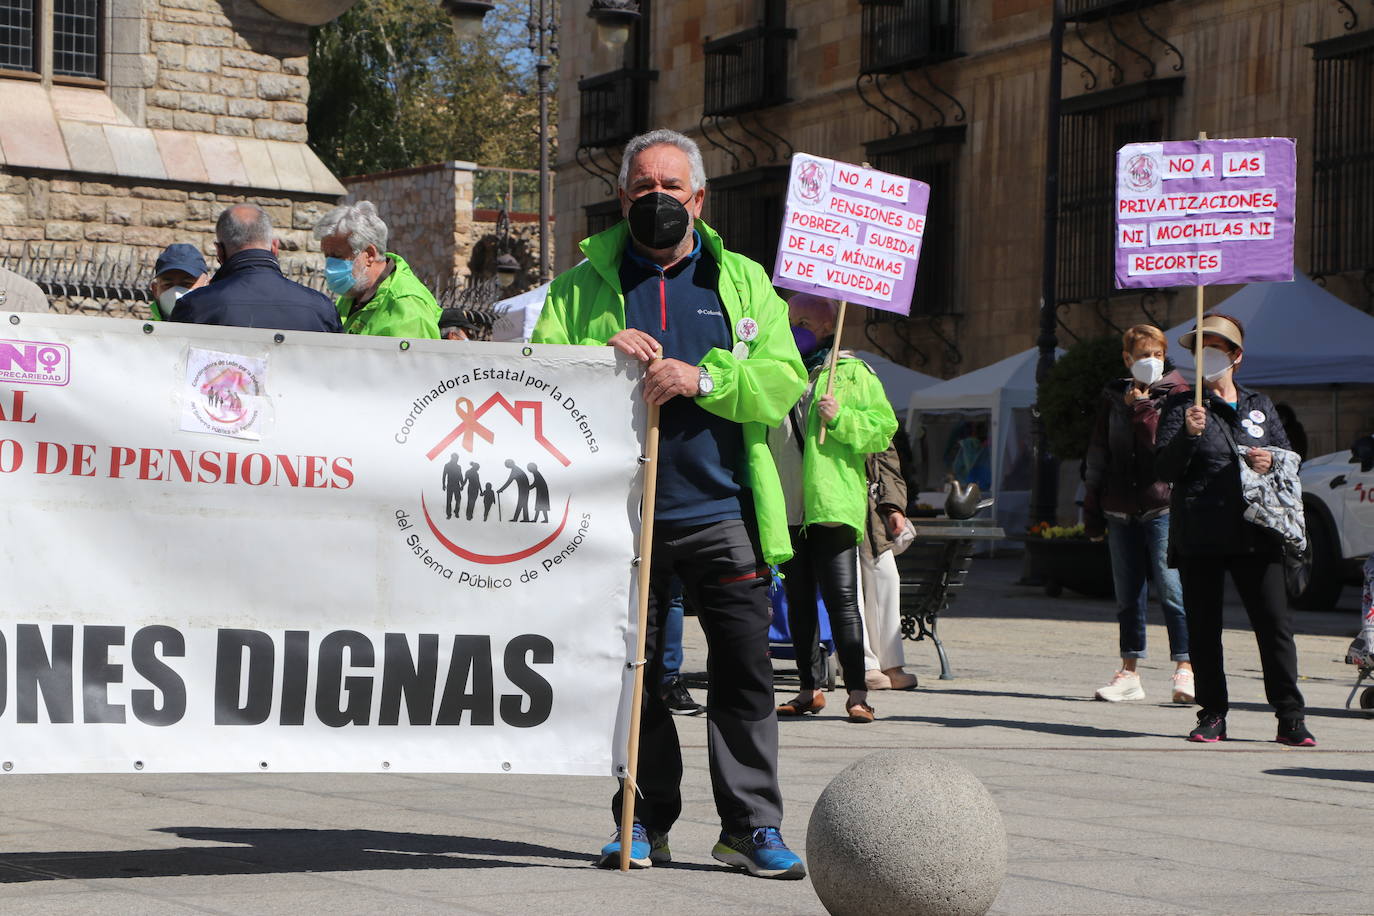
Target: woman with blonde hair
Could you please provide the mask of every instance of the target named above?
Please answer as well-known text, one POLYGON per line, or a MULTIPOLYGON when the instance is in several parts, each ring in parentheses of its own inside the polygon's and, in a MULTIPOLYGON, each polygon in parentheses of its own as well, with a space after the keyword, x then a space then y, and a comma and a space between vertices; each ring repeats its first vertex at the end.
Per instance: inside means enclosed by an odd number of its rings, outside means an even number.
POLYGON ((1096 691, 1096 699, 1112 702, 1143 699, 1145 695, 1136 662, 1146 657, 1147 574, 1155 583, 1169 638, 1171 659, 1175 664, 1171 682, 1171 699, 1178 703, 1192 703, 1194 696, 1186 618, 1178 573, 1167 565, 1170 485, 1159 480, 1154 469, 1155 438, 1162 404, 1169 395, 1189 389, 1179 372, 1164 373, 1167 341, 1162 331, 1151 325, 1136 325, 1123 334, 1122 359, 1131 376, 1111 382, 1103 391, 1085 463, 1084 521, 1086 533, 1093 539, 1108 538, 1115 595, 1117 600, 1121 665, 1109 683, 1096 691))

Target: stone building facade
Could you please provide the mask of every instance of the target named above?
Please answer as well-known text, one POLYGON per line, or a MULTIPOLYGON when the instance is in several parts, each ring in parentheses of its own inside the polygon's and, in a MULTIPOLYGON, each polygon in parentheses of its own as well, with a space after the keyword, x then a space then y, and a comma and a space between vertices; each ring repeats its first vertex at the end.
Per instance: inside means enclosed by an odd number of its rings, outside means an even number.
MULTIPOLYGON (((474 163, 454 160, 406 169, 344 178, 348 202, 372 201, 389 230, 389 247, 406 259, 414 271, 435 289, 451 288, 492 275, 499 250, 498 223, 502 201, 497 193, 488 198, 475 187, 480 176, 499 179, 504 170, 483 168, 474 163)), ((507 213, 509 222, 507 248, 520 266, 513 289, 521 290, 538 284, 538 213, 512 209, 507 213)))
POLYGON ((282 19, 249 0, 101 0, 94 4, 85 58, 54 52, 55 33, 71 23, 55 23, 49 5, 26 0, 0 0, 8 13, 30 9, 32 27, 0 49, 0 256, 12 264, 37 257, 43 264, 106 265, 126 289, 146 284, 156 252, 171 242, 191 242, 212 256, 214 219, 226 205, 246 200, 260 204, 273 216, 287 261, 317 250, 310 231, 317 217, 339 200, 345 189, 306 144, 308 26, 282 19))
MULTIPOLYGON (((1295 137, 1299 153, 1296 269, 1319 276, 1330 291, 1363 308, 1374 308, 1374 185, 1357 175, 1374 167, 1374 9, 1314 0, 1059 0, 1066 19, 1063 58, 1051 61, 1051 0, 751 0, 727 5, 698 0, 640 0, 645 15, 622 51, 599 45, 589 18, 569 16, 563 22, 557 201, 560 270, 572 265, 578 239, 618 219, 614 188, 620 149, 630 135, 651 127, 673 127, 701 143, 711 179, 705 215, 731 245, 771 265, 780 223, 786 168, 793 150, 862 163, 924 180, 933 186, 928 231, 910 319, 854 309, 847 335, 914 368, 947 378, 1037 345, 1045 245, 1047 137, 1051 67, 1061 72, 1058 162, 1056 299, 1060 345, 1150 320, 1167 327, 1187 318, 1194 304, 1191 289, 1124 294, 1114 290, 1109 267, 1114 150, 1136 140, 1268 136, 1295 137)), ((1343 396, 1341 423, 1307 421, 1317 453, 1346 446, 1347 434, 1374 424, 1374 399, 1354 392, 1343 396)), ((1323 411, 1320 394, 1293 391, 1295 401, 1323 411)), ((1236 289, 1214 286, 1205 292, 1209 306, 1236 289)))

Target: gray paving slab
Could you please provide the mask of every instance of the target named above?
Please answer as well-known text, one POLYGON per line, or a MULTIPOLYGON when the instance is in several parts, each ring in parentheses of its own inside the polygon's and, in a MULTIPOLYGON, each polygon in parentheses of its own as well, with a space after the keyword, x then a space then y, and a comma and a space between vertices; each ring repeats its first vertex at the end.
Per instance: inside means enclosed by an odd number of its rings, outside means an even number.
MULTIPOLYGON (((1374 813, 1374 721, 1341 709, 1352 678, 1342 656, 1357 623, 1351 591, 1339 613, 1297 615, 1300 667, 1317 749, 1287 749, 1272 743, 1274 727, 1242 609, 1227 606, 1232 742, 1203 747, 1183 741, 1194 713, 1167 702, 1171 666, 1166 657, 1142 662, 1146 701, 1108 705, 1090 699, 1115 668, 1116 624, 1112 605, 1066 595, 1055 600, 1017 583, 1016 558, 975 560, 973 582, 941 624, 956 678, 941 682, 929 643, 907 644, 909 667, 923 679, 918 691, 871 693, 879 720, 861 728, 843 721, 841 695, 818 717, 782 723, 782 783, 786 802, 785 837, 801 851, 812 806, 832 777, 858 758, 883 748, 918 747, 946 756, 982 778, 1001 810, 1008 830, 1009 868, 994 914, 1206 913, 1366 913, 1372 911, 1367 874, 1368 825, 1374 813)), ((622 875, 590 868, 589 859, 612 829, 608 779, 469 775, 129 775, 10 777, 0 780, 0 913, 9 914, 588 913, 821 914, 810 882, 765 882, 725 871, 708 857, 718 829, 709 785, 704 719, 678 719, 685 757, 684 814, 672 834, 675 865, 622 875)), ((697 678, 705 668, 701 630, 689 622, 686 671, 697 678)), ((795 691, 795 672, 777 662, 779 696, 795 691)), ((1162 625, 1147 634, 1156 652, 1167 644, 1162 625)))

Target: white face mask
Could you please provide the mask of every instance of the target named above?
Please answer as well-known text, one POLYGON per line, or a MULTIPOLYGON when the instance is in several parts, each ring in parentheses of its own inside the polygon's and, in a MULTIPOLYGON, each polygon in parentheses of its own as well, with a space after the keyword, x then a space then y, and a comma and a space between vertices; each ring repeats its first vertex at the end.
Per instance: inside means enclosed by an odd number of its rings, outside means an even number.
POLYGON ((1135 360, 1131 367, 1131 372, 1136 381, 1146 385, 1152 385, 1162 377, 1164 364, 1162 359, 1151 357, 1135 360))
POLYGON ((1203 350, 1202 368, 1204 379, 1208 381, 1215 381, 1225 374, 1234 364, 1235 360, 1220 348, 1208 347, 1203 350))
POLYGON ((181 287, 172 287, 165 290, 156 297, 159 304, 162 315, 164 319, 169 319, 179 299, 190 291, 181 287))

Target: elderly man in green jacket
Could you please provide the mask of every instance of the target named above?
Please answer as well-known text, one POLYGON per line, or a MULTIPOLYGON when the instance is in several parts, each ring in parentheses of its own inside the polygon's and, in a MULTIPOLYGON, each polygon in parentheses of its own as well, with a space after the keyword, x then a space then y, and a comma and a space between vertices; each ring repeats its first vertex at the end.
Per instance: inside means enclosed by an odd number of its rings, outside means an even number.
POLYGON ((438 339, 441 310, 434 296, 415 275, 403 258, 386 250, 389 231, 370 201, 341 205, 326 214, 313 228, 326 259, 325 276, 329 290, 339 297, 336 303, 344 333, 378 336, 438 339))
MULTIPOLYGON (((718 235, 699 219, 707 182, 696 143, 676 132, 657 130, 630 140, 622 160, 619 194, 624 222, 581 242, 586 261, 553 281, 533 342, 612 346, 647 363, 643 385, 645 401, 661 406, 659 457, 645 683, 660 683, 662 662, 657 640, 669 603, 671 578, 679 576, 706 632, 709 655, 708 745, 714 794, 722 829, 713 857, 758 877, 802 878, 806 868, 781 840, 782 799, 777 777, 778 737, 768 647, 770 564, 791 556, 780 482, 767 445, 766 429, 780 422, 805 388, 805 376, 782 303, 759 264, 725 249, 718 235)), ((666 835, 681 811, 682 762, 675 725, 657 690, 646 691, 640 743, 637 818, 629 854, 639 868, 671 859, 666 835)), ((598 865, 616 868, 622 848, 618 837, 602 849, 598 865)), ((620 809, 619 791, 612 803, 613 818, 620 809)))

